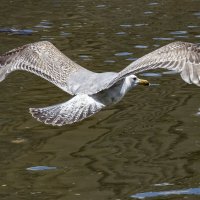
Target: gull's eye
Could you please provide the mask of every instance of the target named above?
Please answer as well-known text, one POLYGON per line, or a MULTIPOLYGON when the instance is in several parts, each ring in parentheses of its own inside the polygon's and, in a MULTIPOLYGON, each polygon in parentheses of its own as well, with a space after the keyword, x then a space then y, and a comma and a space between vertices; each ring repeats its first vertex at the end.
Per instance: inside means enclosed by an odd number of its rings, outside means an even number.
POLYGON ((135 77, 132 79, 135 81, 138 79, 135 77))

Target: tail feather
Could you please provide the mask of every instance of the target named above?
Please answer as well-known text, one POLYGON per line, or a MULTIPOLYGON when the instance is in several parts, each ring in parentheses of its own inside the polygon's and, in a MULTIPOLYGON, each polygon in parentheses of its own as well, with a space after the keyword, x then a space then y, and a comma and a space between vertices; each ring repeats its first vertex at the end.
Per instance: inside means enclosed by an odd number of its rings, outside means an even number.
POLYGON ((67 124, 71 124, 82 120, 96 113, 106 106, 92 97, 87 95, 77 95, 68 101, 63 103, 43 108, 30 108, 30 112, 34 118, 46 124, 49 124, 57 126, 61 126, 67 124))

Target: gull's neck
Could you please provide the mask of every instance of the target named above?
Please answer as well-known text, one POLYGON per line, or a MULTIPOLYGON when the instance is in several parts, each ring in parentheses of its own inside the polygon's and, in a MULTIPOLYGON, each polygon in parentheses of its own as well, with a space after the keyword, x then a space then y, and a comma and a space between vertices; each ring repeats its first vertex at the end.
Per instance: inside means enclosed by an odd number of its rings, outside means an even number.
POLYGON ((120 84, 113 85, 112 87, 108 89, 94 95, 93 95, 97 100, 106 105, 110 105, 110 104, 119 102, 125 95, 130 89, 134 87, 134 85, 131 78, 127 76, 127 77, 122 80, 121 80, 120 84))
POLYGON ((124 80, 124 83, 123 81, 120 93, 122 96, 123 97, 128 91, 134 87, 133 83, 129 77, 128 75, 124 80))

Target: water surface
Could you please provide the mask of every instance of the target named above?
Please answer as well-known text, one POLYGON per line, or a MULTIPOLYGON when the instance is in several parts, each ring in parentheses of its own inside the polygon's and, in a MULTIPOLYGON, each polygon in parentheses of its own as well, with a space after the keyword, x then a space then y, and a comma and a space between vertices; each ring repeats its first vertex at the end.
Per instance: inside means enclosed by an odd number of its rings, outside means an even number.
MULTIPOLYGON (((38 122, 29 115, 28 108, 46 106, 65 101, 71 97, 46 81, 27 72, 16 72, 8 76, 6 80, 0 84, 0 197, 3 200, 33 199, 50 200, 55 199, 64 200, 68 199, 73 200, 79 199, 88 200, 119 200, 132 199, 131 195, 147 192, 186 190, 190 188, 199 188, 200 180, 200 118, 198 113, 200 106, 200 88, 184 83, 178 75, 157 70, 158 71, 145 72, 145 78, 152 83, 152 87, 139 87, 131 91, 119 104, 112 106, 85 121, 70 126, 56 127, 48 126, 38 122)), ((196 0, 173 1, 127 0, 78 0, 74 1, 54 0, 30 1, 19 0, 13 1, 1 0, 0 11, 0 53, 27 43, 44 40, 50 41, 64 53, 81 65, 87 68, 98 72, 107 71, 118 71, 138 58, 161 46, 177 40, 199 43, 200 29, 200 2, 196 0)), ((191 196, 183 192, 181 197, 193 200, 200 198, 197 193, 191 196)), ((153 199, 166 198, 171 200, 180 199, 177 194, 166 197, 157 197, 153 199)))

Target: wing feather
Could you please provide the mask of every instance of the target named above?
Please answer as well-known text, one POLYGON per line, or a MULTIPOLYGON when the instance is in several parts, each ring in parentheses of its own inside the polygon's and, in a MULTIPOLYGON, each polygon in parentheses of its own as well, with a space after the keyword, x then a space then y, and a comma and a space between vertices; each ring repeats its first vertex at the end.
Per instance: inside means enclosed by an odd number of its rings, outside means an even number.
POLYGON ((180 73, 183 80, 190 84, 193 83, 199 86, 200 86, 200 45, 185 42, 181 42, 177 41, 179 42, 174 42, 160 48, 144 56, 133 62, 120 72, 119 72, 117 77, 112 80, 108 85, 107 87, 110 87, 118 81, 123 78, 130 74, 135 74, 148 70, 159 68, 167 69, 176 71, 180 73))
POLYGON ((50 124, 56 126, 61 126, 66 124, 70 124, 81 121, 84 119, 89 117, 100 111, 101 109, 105 107, 105 105, 96 99, 91 96, 85 95, 77 95, 68 101, 63 103, 43 108, 30 108, 30 112, 34 118, 35 118, 39 121, 43 122, 46 124, 50 124))
POLYGON ((15 70, 23 70, 31 72, 46 79, 70 94, 89 94, 89 95, 97 93, 102 90, 106 89, 125 77, 130 74, 136 74, 148 70, 160 68, 172 70, 179 72, 183 80, 190 84, 193 83, 200 86, 200 45, 184 42, 174 42, 160 48, 148 54, 133 62, 124 69, 118 73, 113 73, 109 72, 103 73, 94 73, 82 67, 71 60, 57 49, 54 45, 49 42, 44 41, 26 45, 10 51, 0 57, 0 81, 4 79, 6 75, 15 70))
POLYGON ((43 41, 25 45, 21 47, 14 49, 0 56, 0 81, 4 80, 5 77, 11 72, 17 70, 24 70, 35 74, 51 82, 63 90, 73 95, 82 94, 88 94, 90 95, 102 90, 105 89, 108 84, 113 78, 117 76, 117 73, 111 72, 99 73, 95 73, 84 68, 74 62, 57 49, 54 45, 47 41, 43 41))
POLYGON ((7 74, 13 71, 18 70, 24 70, 33 73, 46 79, 65 91, 73 95, 73 92, 68 88, 69 82, 69 77, 74 73, 81 70, 84 70, 84 68, 74 62, 57 49, 54 45, 46 41, 39 42, 30 44, 28 44, 10 51, 0 56, 0 72, 1 80, 3 80, 7 74))

